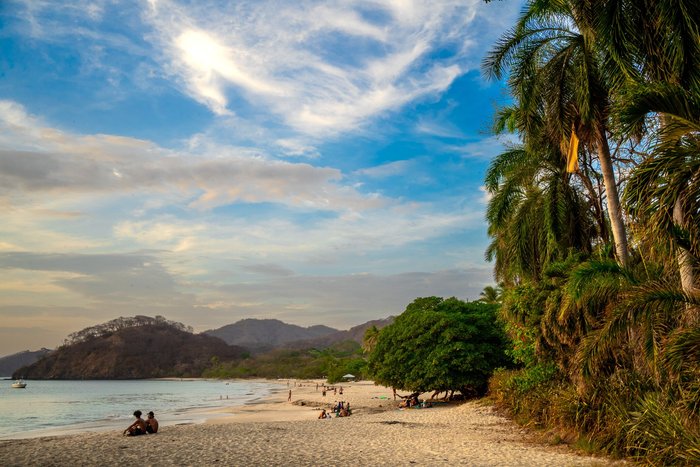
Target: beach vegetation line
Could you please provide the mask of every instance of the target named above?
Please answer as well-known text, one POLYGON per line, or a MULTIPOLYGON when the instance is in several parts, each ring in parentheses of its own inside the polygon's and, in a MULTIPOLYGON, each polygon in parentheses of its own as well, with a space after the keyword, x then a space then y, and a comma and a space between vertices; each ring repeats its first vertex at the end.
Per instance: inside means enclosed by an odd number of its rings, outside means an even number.
POLYGON ((499 313, 512 343, 509 352, 520 368, 497 371, 490 381, 490 397, 524 424, 549 430, 559 440, 656 465, 700 465, 700 5, 697 1, 619 0, 529 0, 518 19, 489 52, 483 64, 485 75, 506 82, 510 101, 497 112, 493 132, 510 135, 511 144, 491 161, 484 182, 490 197, 487 209, 488 232, 491 239, 485 258, 493 262, 498 294, 487 292, 483 296, 501 303, 499 313))

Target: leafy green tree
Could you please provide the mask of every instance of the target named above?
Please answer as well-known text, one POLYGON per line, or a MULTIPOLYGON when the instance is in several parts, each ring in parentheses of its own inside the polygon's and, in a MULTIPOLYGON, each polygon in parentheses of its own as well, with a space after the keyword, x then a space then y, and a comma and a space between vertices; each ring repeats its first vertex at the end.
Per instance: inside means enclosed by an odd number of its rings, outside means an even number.
POLYGON ((507 365, 508 360, 504 352, 507 340, 501 325, 496 318, 497 305, 474 302, 466 302, 453 298, 428 297, 415 299, 394 322, 381 330, 375 347, 369 356, 368 365, 369 372, 376 382, 399 389, 422 392, 433 390, 446 391, 458 390, 466 395, 483 394, 487 388, 488 379, 496 367, 507 365))

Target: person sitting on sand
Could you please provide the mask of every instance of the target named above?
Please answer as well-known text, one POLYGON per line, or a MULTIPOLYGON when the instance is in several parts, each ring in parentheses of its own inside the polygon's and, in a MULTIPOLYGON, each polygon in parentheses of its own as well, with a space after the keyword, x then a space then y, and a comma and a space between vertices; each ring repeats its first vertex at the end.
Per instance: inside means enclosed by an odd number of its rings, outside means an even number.
POLYGON ((318 418, 319 419, 323 419, 327 418, 327 414, 325 409, 322 409, 322 410, 318 418))
POLYGON ((145 421, 146 431, 148 433, 152 434, 157 433, 159 425, 157 419, 155 419, 153 410, 147 413, 147 420, 145 421))
POLYGON ((141 417, 142 413, 140 410, 136 410, 133 414, 136 419, 125 431, 124 429, 124 434, 128 436, 135 436, 145 434, 147 433, 146 429, 146 425, 144 421, 141 417))

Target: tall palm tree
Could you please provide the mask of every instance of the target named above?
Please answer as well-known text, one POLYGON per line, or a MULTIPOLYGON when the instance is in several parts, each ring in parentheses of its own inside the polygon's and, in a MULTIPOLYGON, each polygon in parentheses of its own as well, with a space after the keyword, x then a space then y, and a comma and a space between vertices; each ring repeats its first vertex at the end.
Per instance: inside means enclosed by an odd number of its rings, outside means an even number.
POLYGON ((515 283, 525 280, 539 280, 543 271, 551 262, 560 260, 567 255, 569 250, 591 251, 591 240, 597 235, 589 207, 571 183, 565 171, 565 164, 555 147, 531 148, 516 146, 497 156, 490 165, 486 177, 486 188, 492 195, 487 208, 487 219, 489 223, 489 234, 493 239, 486 253, 487 260, 495 260, 495 273, 497 279, 506 283, 515 283))
MULTIPOLYGON (((650 157, 635 171, 633 186, 626 198, 628 208, 635 212, 657 238, 678 239, 678 235, 669 235, 672 229, 684 231, 689 241, 697 237, 687 230, 697 225, 697 197, 693 198, 692 178, 697 177, 689 165, 698 157, 697 144, 698 104, 700 88, 700 3, 695 0, 602 0, 599 6, 601 11, 596 24, 596 30, 606 49, 611 62, 622 72, 632 90, 624 95, 622 120, 641 135, 645 117, 650 114, 660 115, 656 135, 657 142, 650 157)), ((675 242, 676 253, 682 288, 686 294, 693 295, 700 292, 695 270, 700 256, 684 246, 682 242, 675 242)), ((700 312, 690 310, 685 317, 695 321, 700 320, 700 312)))
POLYGON ((573 129, 586 147, 595 148, 605 185, 607 205, 618 261, 624 266, 628 263, 628 251, 627 238, 608 139, 608 119, 610 100, 610 91, 602 65, 594 31, 595 8, 591 0, 531 0, 514 28, 505 34, 484 61, 484 68, 489 75, 500 79, 508 68, 511 72, 507 83, 526 115, 533 116, 532 121, 536 122, 535 115, 541 115, 548 134, 558 142, 567 141, 573 129))
MULTIPOLYGON (((630 93, 628 103, 621 111, 621 119, 631 127, 640 126, 648 113, 658 113, 664 117, 665 123, 661 129, 651 155, 634 171, 625 192, 624 199, 630 213, 636 217, 645 228, 645 232, 660 242, 666 241, 676 250, 682 291, 689 296, 700 297, 700 278, 696 272, 700 263, 700 92, 696 90, 687 90, 677 85, 642 85, 630 93)), ((694 306, 686 306, 685 321, 689 324, 700 324, 700 309, 694 306)))

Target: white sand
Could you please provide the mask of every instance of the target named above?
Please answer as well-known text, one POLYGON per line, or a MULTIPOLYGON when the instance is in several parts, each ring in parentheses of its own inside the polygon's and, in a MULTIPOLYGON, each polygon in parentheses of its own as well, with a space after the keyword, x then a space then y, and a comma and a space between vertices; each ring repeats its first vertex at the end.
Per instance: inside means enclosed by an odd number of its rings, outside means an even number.
POLYGON ((609 459, 580 456, 562 446, 547 446, 534 443, 526 432, 478 401, 455 405, 441 403, 430 409, 396 410, 390 390, 367 382, 343 384, 344 396, 329 394, 324 398, 316 388, 316 382, 301 382, 304 387, 292 387, 292 403, 287 402, 287 387, 263 403, 219 411, 228 413, 225 417, 218 416, 207 424, 163 427, 158 434, 129 438, 117 433, 98 433, 19 440, 0 441, 0 461, 4 466, 163 465, 336 465, 450 465, 455 464, 475 466, 601 466, 614 464, 609 459), (319 407, 328 407, 338 400, 349 401, 354 414, 349 417, 318 421, 319 407))

